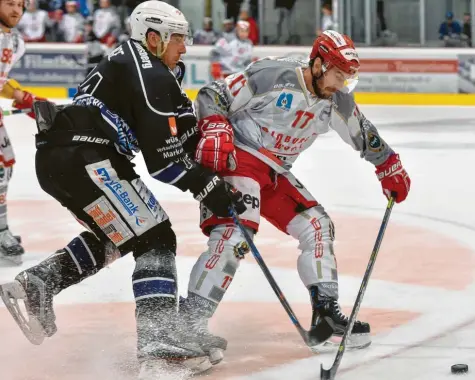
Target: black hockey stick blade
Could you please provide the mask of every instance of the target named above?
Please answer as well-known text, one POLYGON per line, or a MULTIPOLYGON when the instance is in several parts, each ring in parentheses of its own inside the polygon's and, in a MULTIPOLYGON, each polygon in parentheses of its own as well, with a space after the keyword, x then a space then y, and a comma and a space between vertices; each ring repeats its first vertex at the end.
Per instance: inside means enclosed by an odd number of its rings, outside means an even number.
POLYGON ((334 380, 335 378, 337 368, 333 367, 332 367, 329 369, 328 370, 324 369, 323 365, 321 363, 321 372, 320 379, 323 380, 334 380))

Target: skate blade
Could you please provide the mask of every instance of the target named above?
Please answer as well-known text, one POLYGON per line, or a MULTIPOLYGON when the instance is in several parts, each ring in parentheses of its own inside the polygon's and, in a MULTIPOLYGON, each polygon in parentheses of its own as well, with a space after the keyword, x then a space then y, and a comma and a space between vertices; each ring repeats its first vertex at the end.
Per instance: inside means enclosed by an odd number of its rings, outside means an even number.
MULTIPOLYGON (((371 340, 371 334, 353 334, 348 338, 346 348, 349 349, 362 349, 366 348, 371 345, 372 341, 371 340)), ((343 338, 339 336, 333 336, 326 342, 325 342, 324 346, 331 347, 335 347, 339 346, 343 338)))
MULTIPOLYGON (((364 349, 371 345, 371 334, 357 334, 350 336, 347 342, 346 348, 350 350, 364 349)), ((317 346, 310 347, 310 349, 313 353, 317 354, 334 352, 339 347, 343 337, 337 336, 333 336, 324 343, 317 346)))
POLYGON ((10 313, 15 321, 18 325, 27 339, 34 345, 39 345, 44 341, 45 335, 43 327, 38 320, 27 312, 23 312, 18 302, 18 299, 27 299, 26 294, 22 286, 16 281, 5 284, 0 286, 0 295, 7 309, 10 313), (26 317, 28 314, 29 318, 26 317))
POLYGON ((168 359, 167 361, 169 365, 176 365, 180 367, 183 367, 193 375, 197 375, 207 371, 212 368, 212 364, 208 356, 203 356, 201 357, 192 358, 184 359, 168 359))
POLYGON ((202 373, 210 369, 212 365, 207 357, 199 357, 201 358, 185 359, 152 359, 142 362, 139 375, 138 380, 183 380, 188 379, 195 375, 202 373))
POLYGON ((214 366, 215 365, 219 364, 224 358, 224 350, 223 350, 219 348, 211 348, 213 349, 209 349, 208 355, 210 363, 214 366))

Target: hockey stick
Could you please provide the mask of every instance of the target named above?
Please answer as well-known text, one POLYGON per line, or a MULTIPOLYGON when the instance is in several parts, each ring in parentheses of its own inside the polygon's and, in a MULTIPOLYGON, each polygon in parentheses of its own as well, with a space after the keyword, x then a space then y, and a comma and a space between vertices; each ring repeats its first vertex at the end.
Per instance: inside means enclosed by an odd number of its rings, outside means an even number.
POLYGON ((334 329, 334 325, 330 318, 326 317, 316 326, 309 331, 305 330, 301 325, 298 319, 277 283, 268 268, 249 234, 240 221, 238 215, 233 207, 230 207, 230 213, 235 223, 241 231, 245 239, 248 244, 255 259, 260 267, 273 290, 282 305, 307 346, 312 347, 323 343, 329 339, 333 335, 334 329))
POLYGON ((6 116, 14 115, 19 114, 25 114, 33 111, 33 109, 29 108, 25 109, 21 109, 5 110, 1 110, 0 113, 1 115, 6 116))
POLYGON ((322 364, 321 367, 321 373, 320 380, 334 380, 342 359, 346 347, 347 341, 353 328, 355 321, 361 305, 363 297, 371 275, 384 235, 395 200, 395 193, 389 198, 387 206, 377 238, 365 273, 351 314, 349 320, 349 322, 342 339, 334 361, 330 369, 324 369, 322 364))

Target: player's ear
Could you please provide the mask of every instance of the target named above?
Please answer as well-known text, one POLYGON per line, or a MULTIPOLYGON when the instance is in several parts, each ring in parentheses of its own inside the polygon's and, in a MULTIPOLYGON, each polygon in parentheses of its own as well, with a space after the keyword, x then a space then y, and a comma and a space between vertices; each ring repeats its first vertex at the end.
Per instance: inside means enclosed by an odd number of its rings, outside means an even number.
POLYGON ((318 57, 314 60, 313 65, 313 72, 318 73, 320 73, 322 68, 322 62, 321 58, 318 57))
POLYGON ((156 51, 161 42, 161 39, 160 34, 154 31, 149 31, 146 36, 147 42, 147 44, 150 50, 154 52, 156 51))

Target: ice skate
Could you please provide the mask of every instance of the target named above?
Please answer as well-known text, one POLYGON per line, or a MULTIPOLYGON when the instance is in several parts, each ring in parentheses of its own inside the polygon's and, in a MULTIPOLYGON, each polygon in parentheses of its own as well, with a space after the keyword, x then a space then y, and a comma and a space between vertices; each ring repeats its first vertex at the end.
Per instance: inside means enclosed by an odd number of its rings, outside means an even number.
POLYGON ((227 340, 210 332, 208 326, 208 319, 204 318, 194 318, 188 315, 185 319, 186 323, 185 328, 188 329, 190 334, 199 345, 202 350, 207 354, 212 365, 215 365, 221 362, 224 358, 224 352, 227 347, 227 340))
POLYGON ((20 265, 23 263, 22 256, 25 251, 21 244, 21 237, 12 235, 12 234, 8 228, 0 232, 0 257, 16 265, 20 265))
POLYGON ((55 317, 53 309, 53 299, 54 293, 50 286, 41 278, 47 278, 46 272, 52 268, 43 267, 39 265, 21 273, 16 277, 14 281, 0 286, 0 295, 7 308, 17 323, 24 334, 31 343, 38 345, 42 343, 45 337, 50 337, 56 332, 55 317), (24 307, 20 306, 19 301, 23 301, 24 307))
MULTIPOLYGON (((144 380, 154 379, 159 377, 150 377, 153 372, 166 370, 186 376, 195 375, 210 369, 212 365, 207 355, 189 333, 183 329, 183 319, 178 317, 176 311, 172 312, 168 311, 158 311, 156 315, 138 314, 137 319, 138 343, 138 359, 141 364, 141 373, 147 374, 149 377, 143 377, 144 380)), ((165 380, 169 377, 163 377, 165 380)))
POLYGON ((224 352, 227 348, 227 340, 219 336, 213 334, 209 331, 208 322, 210 320, 199 311, 201 310, 191 307, 185 298, 180 298, 180 315, 183 323, 182 328, 185 332, 188 331, 189 336, 198 343, 201 349, 207 354, 212 365, 215 365, 221 362, 224 358, 224 352))
POLYGON ((171 380, 186 379, 192 376, 209 370, 212 366, 207 354, 194 342, 190 342, 189 338, 181 335, 179 331, 170 329, 168 333, 160 332, 160 335, 154 334, 154 338, 150 340, 148 344, 144 345, 139 345, 139 360, 141 364, 141 368, 139 378, 141 380, 169 379, 171 380))
MULTIPOLYGON (((333 347, 339 345, 346 329, 349 321, 348 317, 343 314, 337 300, 333 298, 320 295, 317 292, 316 295, 312 297, 313 313, 312 318, 312 326, 318 324, 319 319, 325 317, 330 317, 334 324, 335 331, 332 337, 322 345, 311 347, 312 352, 321 352, 322 347, 333 347)), ((370 326, 368 323, 356 320, 353 326, 352 332, 348 340, 347 348, 360 349, 368 347, 371 343, 370 326)))

